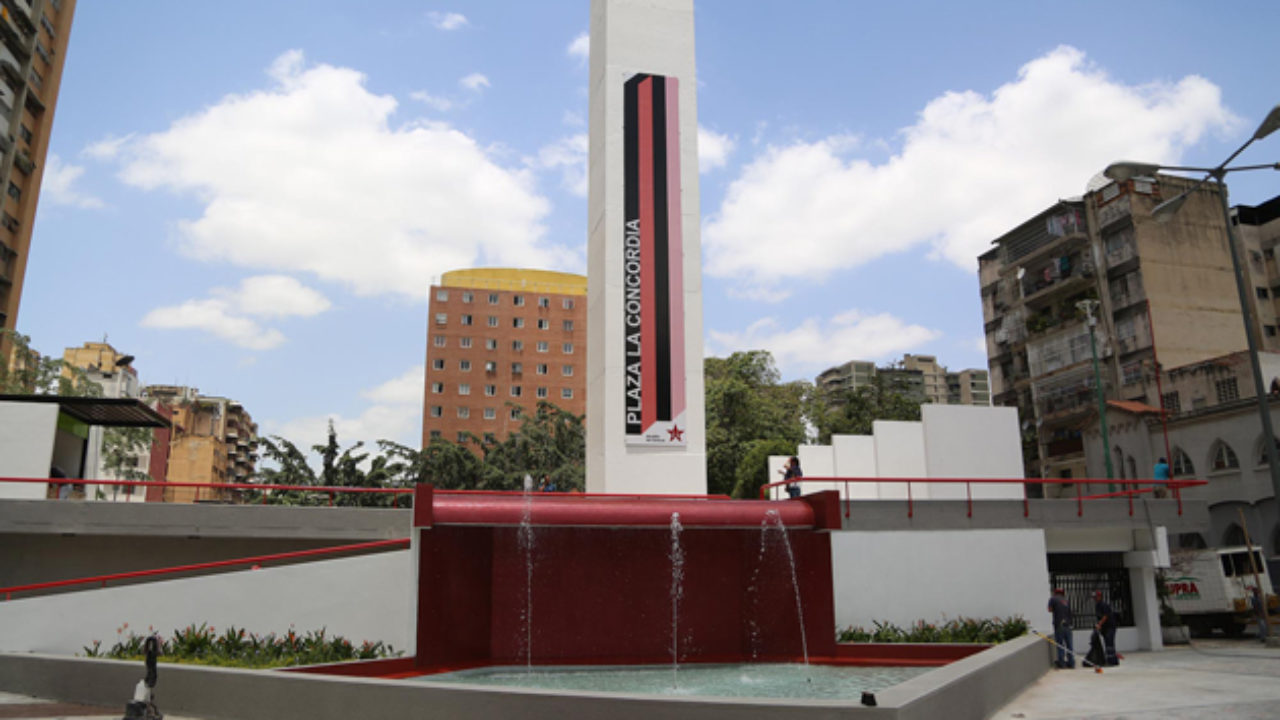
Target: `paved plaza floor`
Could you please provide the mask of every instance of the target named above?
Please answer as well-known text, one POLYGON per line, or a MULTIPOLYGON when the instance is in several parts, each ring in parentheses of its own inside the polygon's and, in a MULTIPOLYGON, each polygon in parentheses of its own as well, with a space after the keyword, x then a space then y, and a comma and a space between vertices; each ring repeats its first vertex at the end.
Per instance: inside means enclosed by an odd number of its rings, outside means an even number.
POLYGON ((1098 674, 1091 670, 1053 670, 992 716, 999 720, 1057 720, 1062 719, 1115 720, 1176 720, 1211 717, 1220 720, 1255 720, 1280 718, 1280 648, 1268 648, 1251 639, 1229 640, 1195 640, 1194 647, 1172 646, 1163 651, 1127 653, 1122 664, 1098 674))
MULTIPOLYGON (((117 720, 123 716, 125 702, 128 698, 123 699, 119 706, 112 708, 59 702, 10 693, 0 692, 0 720, 103 720, 103 718, 113 718, 117 720)), ((165 714, 166 720, 194 720, 196 719, 165 714)))

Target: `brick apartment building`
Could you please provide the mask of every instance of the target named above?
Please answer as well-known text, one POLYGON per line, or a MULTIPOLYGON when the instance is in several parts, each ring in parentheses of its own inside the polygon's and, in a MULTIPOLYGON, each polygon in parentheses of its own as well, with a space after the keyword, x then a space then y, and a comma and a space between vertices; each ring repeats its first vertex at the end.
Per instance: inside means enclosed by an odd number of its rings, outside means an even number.
POLYGON ((422 437, 424 448, 434 437, 466 444, 474 437, 484 442, 499 442, 523 423, 522 414, 544 400, 577 415, 586 413, 586 277, 579 275, 549 271, 492 268, 451 271, 430 289, 422 437))

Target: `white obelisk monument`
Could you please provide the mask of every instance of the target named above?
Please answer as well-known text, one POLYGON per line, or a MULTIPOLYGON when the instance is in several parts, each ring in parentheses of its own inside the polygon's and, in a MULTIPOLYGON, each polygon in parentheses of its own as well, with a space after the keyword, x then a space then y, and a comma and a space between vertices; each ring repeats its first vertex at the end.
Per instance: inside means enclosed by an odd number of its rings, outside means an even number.
POLYGON ((693 0, 591 0, 589 187, 587 485, 588 492, 635 493, 706 493, 706 485, 699 202, 693 0))

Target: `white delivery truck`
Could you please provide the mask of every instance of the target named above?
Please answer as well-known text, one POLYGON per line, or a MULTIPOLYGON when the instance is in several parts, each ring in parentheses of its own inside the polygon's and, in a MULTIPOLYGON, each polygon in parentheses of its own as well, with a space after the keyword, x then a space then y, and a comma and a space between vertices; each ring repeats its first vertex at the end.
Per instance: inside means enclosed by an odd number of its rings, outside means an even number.
POLYGON ((1272 584, 1260 547, 1252 547, 1253 563, 1245 546, 1198 550, 1179 551, 1171 554, 1171 568, 1165 572, 1165 588, 1169 603, 1194 635, 1205 635, 1218 628, 1229 636, 1238 636, 1253 619, 1249 599, 1252 586, 1259 584, 1267 599, 1270 612, 1274 613, 1280 605, 1280 600, 1272 591, 1272 584))

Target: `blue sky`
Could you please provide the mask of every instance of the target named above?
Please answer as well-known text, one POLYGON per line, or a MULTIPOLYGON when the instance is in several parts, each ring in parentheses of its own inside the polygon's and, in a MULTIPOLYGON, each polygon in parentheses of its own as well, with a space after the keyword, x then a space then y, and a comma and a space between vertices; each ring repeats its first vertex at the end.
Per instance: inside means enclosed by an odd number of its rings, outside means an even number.
MULTIPOLYGON (((516 265, 584 272, 588 2, 277 2, 129 3, 80 2, 74 22, 18 325, 44 353, 102 338, 133 355, 143 383, 182 383, 242 401, 265 433, 281 433, 306 446, 320 441, 329 417, 343 439, 418 441, 428 285, 445 270, 482 265, 516 265)), ((849 358, 888 360, 907 352, 933 353, 950 368, 985 367, 975 258, 992 239, 1056 200, 1082 192, 1090 177, 1116 158, 1213 165, 1239 145, 1280 97, 1273 74, 1280 57, 1274 38, 1280 7, 1267 2, 994 3, 702 2, 696 3, 706 340, 709 355, 759 347, 773 351, 786 378, 806 378, 849 358)), ((1280 193, 1280 176, 1262 171, 1231 180, 1233 202, 1256 204, 1280 193)), ((1252 147, 1241 161, 1280 160, 1280 135, 1252 147)))

